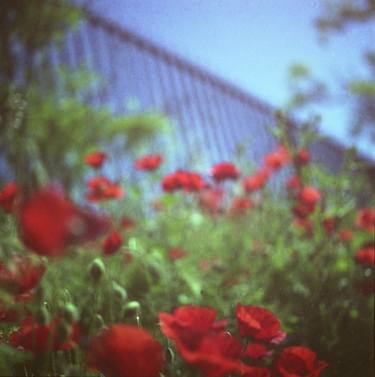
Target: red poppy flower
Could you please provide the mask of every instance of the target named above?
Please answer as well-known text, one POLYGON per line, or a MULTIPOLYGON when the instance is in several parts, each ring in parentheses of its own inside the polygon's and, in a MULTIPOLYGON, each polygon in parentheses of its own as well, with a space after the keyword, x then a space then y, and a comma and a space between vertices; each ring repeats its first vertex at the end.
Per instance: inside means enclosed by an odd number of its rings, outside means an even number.
POLYGON ((0 287, 9 291, 16 296, 25 295, 35 288, 39 283, 45 272, 46 268, 44 264, 34 264, 29 257, 19 254, 13 255, 10 265, 6 266, 0 261, 0 287))
POLYGON ((364 265, 369 265, 370 267, 374 267, 375 265, 375 248, 373 244, 369 244, 362 247, 356 252, 355 257, 357 263, 364 265))
POLYGON ((339 233, 339 237, 341 241, 345 241, 343 242, 349 241, 353 239, 353 232, 349 229, 342 229, 339 233))
POLYGON ((183 249, 176 247, 175 248, 171 248, 168 253, 169 258, 174 261, 185 257, 188 254, 183 249))
POLYGON ((186 348, 185 344, 178 341, 176 343, 177 350, 185 361, 199 369, 202 374, 208 377, 218 377, 226 375, 230 373, 236 373, 253 377, 269 377, 269 371, 265 368, 259 368, 247 366, 240 361, 242 346, 235 338, 228 333, 221 332, 215 334, 205 335, 197 347, 193 350, 186 348))
POLYGON ((71 328, 71 331, 67 339, 61 339, 58 328, 61 321, 58 319, 53 320, 50 324, 39 324, 30 314, 26 319, 21 322, 20 328, 16 331, 10 334, 9 340, 11 345, 15 347, 20 347, 35 354, 39 354, 53 350, 67 350, 72 348, 79 342, 80 336, 80 331, 77 323, 74 323, 71 328))
POLYGON ((105 255, 110 255, 116 253, 119 249, 123 243, 123 239, 121 235, 117 230, 113 230, 106 238, 103 243, 102 247, 104 256, 105 255))
POLYGON ((216 311, 211 308, 191 306, 181 306, 174 310, 173 314, 161 312, 159 316, 161 331, 166 337, 175 341, 178 340, 184 344, 184 346, 190 349, 194 349, 200 342, 204 335, 223 330, 226 327, 227 321, 215 321, 216 315, 216 311))
POLYGON ((265 345, 258 343, 250 343, 246 348, 244 355, 247 356, 252 359, 260 359, 271 355, 273 351, 269 351, 265 345))
POLYGON ((245 177, 242 182, 242 185, 245 192, 249 193, 262 189, 267 182, 267 181, 269 177, 269 170, 265 169, 261 169, 254 173, 256 174, 251 176, 245 177))
POLYGON ((290 177, 287 182, 287 189, 291 191, 298 191, 301 189, 302 185, 302 183, 300 177, 296 175, 294 175, 290 177))
POLYGON ((296 165, 301 166, 306 165, 310 160, 310 154, 308 150, 306 149, 300 149, 296 154, 294 158, 296 165))
POLYGON ((215 214, 219 212, 222 203, 224 198, 224 190, 220 188, 216 187, 208 187, 200 192, 198 198, 200 207, 204 210, 205 210, 211 213, 211 214, 215 214))
POLYGON ((135 161, 135 168, 138 170, 151 171, 155 170, 159 167, 163 160, 163 156, 156 154, 152 155, 147 155, 135 161))
POLYGON ((245 214, 249 208, 250 209, 252 207, 253 203, 251 199, 247 197, 234 197, 228 211, 229 216, 236 216, 245 214))
POLYGON ((13 210, 18 197, 20 192, 19 188, 16 182, 8 182, 2 189, 0 192, 0 206, 3 207, 4 211, 10 214, 13 210))
POLYGON ((357 212, 356 225, 360 228, 361 228, 370 232, 375 232, 375 208, 364 208, 360 210, 357 212))
POLYGON ((276 151, 265 156, 265 166, 270 169, 273 170, 278 170, 289 162, 289 154, 287 150, 284 146, 282 146, 282 145, 278 147, 276 151))
POLYGON ((103 200, 114 199, 121 199, 125 195, 123 190, 118 184, 113 182, 106 177, 101 176, 97 176, 90 179, 87 184, 88 191, 87 196, 87 200, 95 202, 103 200))
POLYGON ((74 243, 87 241, 95 238, 99 236, 107 230, 109 226, 109 222, 107 218, 101 215, 96 214, 91 211, 78 207, 73 203, 64 197, 61 192, 51 187, 47 187, 40 190, 31 195, 28 199, 21 204, 18 214, 19 228, 20 237, 26 247, 41 255, 54 256, 61 255, 67 246, 74 243))
POLYGON ((273 313, 264 308, 255 306, 249 306, 238 304, 236 310, 236 315, 240 333, 241 336, 250 336, 256 339, 271 342, 275 338, 279 337, 284 334, 281 330, 281 326, 279 321, 273 313))
POLYGON ((107 154, 103 152, 96 151, 89 154, 85 157, 85 163, 90 166, 94 168, 100 168, 106 159, 107 158, 107 154))
POLYGON ((321 196, 321 194, 319 190, 313 187, 304 187, 300 192, 298 198, 299 201, 306 205, 310 205, 313 206, 320 200, 321 196))
POLYGON ((126 217, 122 217, 120 221, 120 224, 122 228, 126 230, 134 228, 136 224, 134 220, 130 218, 126 217))
POLYGON ((278 376, 285 377, 318 377, 323 369, 325 369, 328 365, 326 362, 318 360, 315 352, 314 352, 308 348, 299 346, 291 346, 293 347, 288 347, 283 350, 276 361, 275 366, 278 376))
POLYGON ((163 367, 163 351, 161 346, 146 330, 133 326, 129 326, 120 324, 113 325, 91 340, 86 351, 86 361, 88 366, 93 369, 102 373, 107 376, 126 377, 158 377, 163 367))
POLYGON ((228 162, 224 162, 214 165, 211 169, 210 175, 218 182, 229 179, 231 180, 235 180, 240 176, 240 172, 237 167, 233 164, 228 162))
POLYGON ((336 219, 333 217, 328 217, 323 220, 323 226, 327 234, 331 234, 335 231, 336 225, 336 219))
POLYGON ((302 202, 297 202, 294 206, 292 210, 294 215, 299 219, 304 219, 310 215, 314 210, 316 205, 306 204, 302 202))

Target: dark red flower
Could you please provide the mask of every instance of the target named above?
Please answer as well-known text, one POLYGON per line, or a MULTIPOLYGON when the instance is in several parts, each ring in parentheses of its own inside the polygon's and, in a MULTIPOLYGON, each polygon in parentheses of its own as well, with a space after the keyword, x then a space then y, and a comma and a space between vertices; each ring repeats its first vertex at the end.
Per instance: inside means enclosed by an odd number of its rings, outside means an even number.
POLYGON ((290 177, 287 182, 287 188, 288 190, 297 192, 301 189, 302 185, 302 183, 300 177, 296 175, 294 175, 290 177))
POLYGON ((234 197, 228 211, 229 216, 237 216, 245 214, 248 210, 252 207, 253 203, 251 199, 247 197, 242 196, 240 197, 234 197))
POLYGON ((97 151, 96 151, 89 154, 85 157, 85 163, 90 166, 94 168, 100 168, 106 159, 107 158, 107 154, 103 152, 97 151))
POLYGON ((123 239, 121 235, 117 230, 113 230, 106 238, 103 243, 102 248, 104 256, 105 255, 110 255, 116 253, 122 245, 123 243, 123 239))
POLYGON ((58 329, 61 322, 58 318, 47 324, 40 324, 30 315, 21 322, 20 328, 16 331, 10 334, 9 340, 11 345, 15 347, 20 347, 35 354, 39 354, 53 350, 67 350, 72 348, 79 342, 80 336, 80 331, 77 323, 74 323, 71 328, 71 332, 66 339, 61 339, 58 329))
POLYGON ((283 334, 281 330, 281 326, 279 321, 273 313, 264 308, 255 306, 249 306, 238 304, 236 310, 236 315, 240 333, 241 336, 252 336, 254 339, 271 342, 275 338, 279 337, 283 334))
POLYGON ((268 169, 261 169, 254 173, 256 174, 251 176, 245 177, 242 182, 242 185, 245 192, 249 193, 262 189, 267 182, 269 175, 270 174, 268 169))
POLYGON ((0 260, 0 287, 8 291, 17 296, 28 294, 31 291, 38 285, 45 272, 46 268, 44 264, 34 264, 29 257, 19 254, 14 254, 11 261, 6 267, 0 260))
POLYGON ((26 200, 20 205, 20 209, 17 215, 19 223, 19 231, 20 237, 26 247, 41 255, 56 256, 63 254, 65 248, 71 244, 91 240, 99 236, 107 230, 109 226, 109 222, 107 218, 80 207, 76 206, 73 202, 65 198, 61 192, 51 187, 47 187, 35 192, 26 200))
POLYGON ((313 206, 320 200, 321 196, 321 194, 319 190, 313 187, 307 186, 309 187, 304 187, 300 192, 298 196, 298 200, 304 204, 313 206))
POLYGON ((271 355, 273 351, 269 351, 265 345, 258 343, 250 343, 246 348, 244 355, 247 356, 252 359, 260 359, 271 355))
POLYGON ((169 249, 168 254, 169 258, 174 261, 185 257, 188 254, 183 249, 177 247, 169 249))
POLYGON ((303 148, 304 149, 300 149, 296 154, 294 158, 294 161, 296 165, 301 166, 306 165, 310 160, 310 154, 308 150, 303 148))
POLYGON ((287 150, 284 146, 282 146, 282 145, 278 147, 276 151, 265 156, 265 166, 270 169, 273 170, 278 170, 289 162, 289 154, 287 150))
POLYGON ((293 226, 303 231, 307 236, 311 236, 313 232, 313 225, 312 221, 308 218, 296 217, 293 222, 293 226))
POLYGON ((176 347, 178 351, 184 360, 198 369, 204 375, 208 377, 218 377, 233 373, 254 377, 269 377, 269 373, 268 369, 264 368, 251 367, 244 364, 240 361, 242 346, 235 338, 228 333, 221 332, 204 336, 201 341, 195 349, 186 348, 185 344, 177 340, 176 347))
POLYGON ((198 200, 199 198, 199 204, 202 209, 207 211, 212 214, 217 214, 220 210, 224 197, 224 193, 225 193, 223 189, 218 187, 208 187, 200 192, 199 195, 198 200))
POLYGON ((343 242, 349 241, 353 239, 353 231, 349 229, 342 229, 339 233, 339 237, 341 241, 345 241, 343 242))
POLYGON ((363 265, 369 265, 370 267, 374 267, 375 265, 375 248, 373 244, 368 244, 358 249, 355 255, 356 262, 363 265))
POLYGON ((135 161, 135 168, 138 170, 151 171, 155 170, 159 167, 163 160, 163 156, 156 154, 147 155, 135 161))
POLYGON ((228 162, 224 162, 214 165, 211 169, 210 175, 217 181, 219 182, 221 181, 230 179, 231 180, 235 180, 240 176, 240 172, 237 167, 233 164, 228 162))
POLYGON ((12 181, 13 182, 8 182, 2 189, 0 192, 0 206, 3 207, 4 211, 8 213, 10 213, 14 210, 15 204, 17 201, 18 196, 19 198, 20 191, 18 186, 17 183, 12 181))
POLYGON ((128 217, 122 217, 120 221, 120 224, 122 228, 126 230, 134 228, 136 224, 134 220, 128 217))
POLYGON ((113 325, 91 340, 86 350, 86 360, 87 364, 90 368, 100 372, 109 377, 159 377, 159 373, 162 371, 164 360, 162 347, 147 331, 138 327, 119 324, 113 325))
POLYGON ((328 365, 326 362, 318 360, 315 352, 314 352, 308 348, 300 346, 291 346, 293 347, 288 347, 283 350, 276 361, 275 365, 275 369, 280 377, 318 377, 323 369, 325 369, 328 365))
POLYGON ((363 208, 358 211, 356 220, 356 224, 358 227, 368 231, 369 232, 375 232, 375 208, 363 208))
POLYGON ((125 195, 123 190, 117 183, 113 182, 106 177, 101 176, 97 176, 90 179, 87 184, 88 191, 87 196, 87 200, 95 202, 103 200, 114 199, 121 199, 125 195))
POLYGON ((181 306, 174 310, 173 314, 165 313, 163 312, 159 313, 159 318, 161 330, 166 337, 175 341, 178 340, 183 343, 185 347, 192 349, 196 348, 199 343, 205 335, 210 334, 214 332, 221 331, 226 327, 227 321, 215 321, 216 315, 216 311, 211 308, 192 306, 181 306))
POLYGON ((303 202, 297 202, 294 206, 292 210, 294 215, 299 219, 304 219, 310 215, 314 210, 316 205, 306 204, 303 202))
POLYGON ((323 220, 323 226, 327 234, 331 234, 335 231, 336 227, 336 219, 333 217, 328 217, 323 220))

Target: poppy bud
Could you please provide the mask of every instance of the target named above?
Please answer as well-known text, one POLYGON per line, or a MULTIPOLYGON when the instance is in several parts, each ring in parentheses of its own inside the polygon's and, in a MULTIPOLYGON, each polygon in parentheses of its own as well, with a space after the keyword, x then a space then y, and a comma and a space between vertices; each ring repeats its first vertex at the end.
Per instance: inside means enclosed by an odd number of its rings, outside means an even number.
POLYGON ((66 322, 71 324, 72 323, 78 320, 79 316, 78 310, 77 309, 75 305, 71 303, 67 303, 64 307, 61 308, 61 315, 66 321, 66 322))
POLYGON ((128 318, 130 317, 139 316, 140 309, 141 309, 140 305, 138 301, 129 301, 123 308, 124 316, 128 318))
POLYGON ((112 283, 112 288, 113 294, 116 299, 120 301, 125 301, 127 298, 127 293, 125 289, 115 282, 112 283))
POLYGON ((90 264, 89 269, 89 273, 92 278, 95 282, 99 282, 102 276, 104 275, 105 271, 105 266, 101 259, 100 258, 97 258, 90 264))
POLYGON ((57 338, 59 342, 63 342, 67 340, 71 333, 72 329, 70 324, 65 321, 63 321, 59 323, 57 329, 57 338))
POLYGON ((96 314, 94 318, 94 323, 95 327, 101 329, 106 327, 103 317, 99 314, 96 314))
POLYGON ((50 315, 46 307, 44 305, 40 307, 35 316, 35 318, 38 323, 42 325, 44 325, 50 322, 50 315))

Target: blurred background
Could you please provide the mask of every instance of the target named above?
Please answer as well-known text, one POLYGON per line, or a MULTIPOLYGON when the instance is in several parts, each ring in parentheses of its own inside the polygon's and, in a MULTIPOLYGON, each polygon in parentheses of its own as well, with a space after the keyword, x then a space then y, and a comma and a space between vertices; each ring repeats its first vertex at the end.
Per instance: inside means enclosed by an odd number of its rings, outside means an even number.
POLYGON ((375 38, 375 1, 271 1, 158 0, 70 1, 51 2, 18 0, 2 2, 1 95, 2 146, 1 173, 3 177, 16 176, 21 181, 33 174, 35 181, 57 179, 69 187, 75 179, 67 172, 72 169, 78 177, 84 154, 95 148, 109 148, 114 156, 109 174, 116 178, 132 164, 132 160, 143 153, 161 153, 170 156, 165 166, 166 170, 179 168, 207 170, 212 164, 225 160, 247 160, 252 167, 258 166, 264 155, 274 149, 278 144, 275 111, 280 110, 288 117, 289 139, 293 143, 312 130, 318 130, 320 136, 309 139, 314 161, 323 163, 332 171, 339 171, 348 147, 355 146, 360 160, 370 169, 369 174, 373 176, 375 128, 375 57, 372 43, 375 38))

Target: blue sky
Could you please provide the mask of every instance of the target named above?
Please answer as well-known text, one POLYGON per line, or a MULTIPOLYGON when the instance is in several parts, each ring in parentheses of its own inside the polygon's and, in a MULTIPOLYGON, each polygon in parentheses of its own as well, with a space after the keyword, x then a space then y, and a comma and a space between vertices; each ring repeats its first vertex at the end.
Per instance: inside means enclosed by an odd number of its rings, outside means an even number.
MULTIPOLYGON (((362 57, 364 50, 369 49, 375 38, 375 22, 350 26, 343 34, 332 34, 324 45, 319 42, 319 36, 312 23, 321 10, 321 0, 147 0, 92 0, 91 5, 97 12, 158 43, 187 59, 230 81, 245 90, 278 107, 285 105, 290 93, 287 82, 288 70, 291 64, 298 62, 308 65, 315 76, 334 88, 340 96, 340 100, 329 106, 323 106, 318 109, 322 116, 321 131, 349 145, 354 141, 348 134, 350 112, 349 103, 340 89, 349 78, 366 76, 366 69, 362 57)), ((362 140, 357 142, 361 150, 375 158, 375 152, 368 141, 362 140)))

